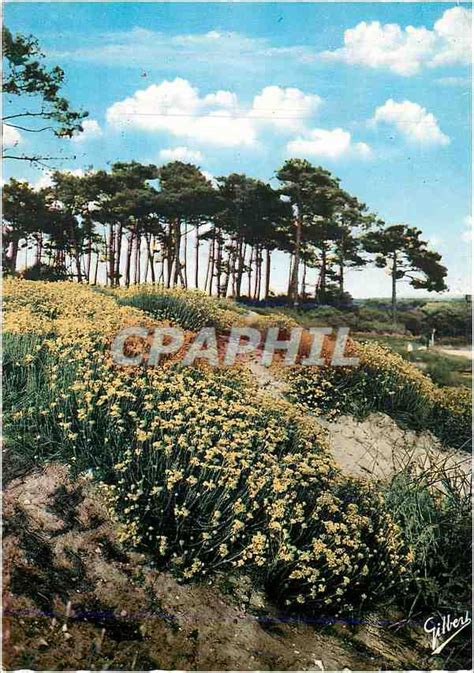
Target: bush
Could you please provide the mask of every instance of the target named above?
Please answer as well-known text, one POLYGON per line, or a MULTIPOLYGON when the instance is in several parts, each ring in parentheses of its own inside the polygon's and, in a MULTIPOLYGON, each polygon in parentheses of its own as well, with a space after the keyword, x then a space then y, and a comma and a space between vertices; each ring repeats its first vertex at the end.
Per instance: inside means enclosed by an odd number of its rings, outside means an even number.
POLYGON ((5 340, 5 427, 10 449, 35 456, 37 460, 57 458, 72 465, 77 473, 88 469, 101 482, 111 515, 119 522, 122 542, 152 551, 158 564, 188 579, 219 570, 244 568, 289 605, 311 611, 323 609, 329 614, 357 610, 364 601, 375 602, 383 596, 378 591, 382 571, 397 577, 403 567, 401 538, 386 516, 380 513, 378 501, 361 485, 343 479, 327 453, 320 428, 283 402, 269 401, 257 394, 241 371, 175 367, 123 370, 111 364, 104 341, 78 337, 47 340, 16 333, 5 340), (296 569, 303 571, 308 594, 301 594, 296 569))
POLYGON ((271 576, 275 594, 285 605, 318 615, 330 613, 347 615, 357 604, 359 612, 366 610, 380 602, 382 596, 385 603, 391 602, 408 581, 407 570, 409 559, 399 530, 388 513, 381 496, 375 489, 357 480, 345 479, 333 491, 315 495, 312 516, 306 519, 306 525, 291 531, 287 549, 294 549, 291 560, 285 556, 274 565, 271 576))
POLYGON ((466 389, 456 389, 439 388, 419 370, 392 351, 374 342, 357 345, 354 354, 360 358, 359 366, 347 368, 325 367, 294 367, 288 373, 291 399, 306 406, 314 413, 330 415, 351 414, 362 419, 372 412, 382 412, 389 415, 402 425, 417 430, 430 430, 446 444, 458 448, 469 449, 471 436, 471 393, 466 389))
POLYGON ((70 277, 67 271, 64 267, 55 267, 42 263, 38 263, 24 270, 21 274, 21 278, 32 281, 47 281, 51 282, 66 281, 70 279, 70 277))
POLYGON ((385 502, 394 519, 400 526, 410 550, 411 564, 408 568, 411 589, 406 596, 400 595, 400 602, 412 612, 420 610, 434 610, 465 611, 470 604, 471 564, 471 504, 469 479, 459 469, 445 463, 437 466, 431 465, 415 469, 410 463, 392 478, 385 491, 385 502))
POLYGON ((452 368, 446 360, 439 359, 428 364, 424 372, 433 380, 433 382, 440 386, 448 386, 453 385, 455 379, 452 368))
POLYGON ((198 291, 186 291, 178 289, 161 289, 153 287, 145 289, 141 286, 136 288, 116 289, 111 296, 116 296, 120 305, 129 306, 139 309, 159 320, 168 320, 190 331, 197 331, 207 326, 213 326, 223 329, 230 327, 234 321, 238 321, 240 317, 238 312, 230 310, 229 305, 225 309, 221 302, 198 291))

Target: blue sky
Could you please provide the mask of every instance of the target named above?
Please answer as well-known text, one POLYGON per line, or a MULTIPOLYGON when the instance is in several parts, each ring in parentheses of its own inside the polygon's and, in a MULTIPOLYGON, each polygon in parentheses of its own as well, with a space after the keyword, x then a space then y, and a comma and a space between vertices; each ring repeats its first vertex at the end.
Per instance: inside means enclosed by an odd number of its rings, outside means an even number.
MULTIPOLYGON (((6 25, 12 30, 37 36, 50 62, 61 65, 66 73, 65 93, 72 103, 89 111, 89 122, 83 137, 70 141, 22 134, 18 148, 65 156, 59 167, 66 169, 98 168, 112 161, 133 159, 157 164, 174 157, 191 160, 213 176, 239 170, 268 181, 286 158, 297 155, 324 166, 341 178, 342 184, 388 223, 405 222, 419 227, 443 255, 450 272, 449 283, 452 293, 468 291, 469 275, 471 186, 470 69, 468 64, 469 6, 444 3, 318 3, 314 4, 168 3, 8 3, 4 8, 6 25)), ((389 295, 389 280, 383 269, 349 273, 348 288, 356 296, 389 295)), ((38 182, 42 172, 19 162, 6 162, 3 177, 12 175, 38 182)), ((286 262, 277 256, 274 262, 274 289, 283 289, 286 277, 286 262)), ((406 287, 400 294, 415 294, 406 287)))

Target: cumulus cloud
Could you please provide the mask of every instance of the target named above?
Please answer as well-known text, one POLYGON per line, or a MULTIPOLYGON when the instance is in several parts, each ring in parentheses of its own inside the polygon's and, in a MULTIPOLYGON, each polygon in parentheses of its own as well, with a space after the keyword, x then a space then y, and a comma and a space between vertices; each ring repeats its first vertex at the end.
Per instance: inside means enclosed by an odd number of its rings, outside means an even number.
POLYGON ((287 144, 287 152, 293 156, 308 157, 319 157, 329 159, 336 159, 346 156, 357 156, 361 158, 368 158, 372 155, 372 151, 369 145, 363 142, 353 142, 351 133, 341 128, 330 130, 315 128, 306 133, 305 135, 298 137, 287 144))
POLYGON ((167 131, 176 136, 193 139, 194 141, 230 147, 255 145, 259 129, 266 125, 290 130, 299 128, 321 103, 319 96, 313 94, 308 95, 295 88, 284 89, 276 86, 266 87, 255 97, 251 106, 239 106, 237 96, 232 92, 220 90, 202 97, 197 88, 192 86, 188 80, 177 78, 172 81, 165 80, 159 84, 152 84, 148 88, 136 91, 133 95, 112 105, 107 111, 107 120, 113 126, 134 128, 150 131, 167 131))
POLYGON ((199 97, 199 91, 186 80, 181 78, 171 81, 165 80, 159 84, 152 84, 146 89, 137 91, 130 97, 115 103, 107 110, 107 120, 111 125, 121 127, 131 127, 149 131, 167 131, 176 136, 192 138, 198 141, 228 146, 251 145, 256 141, 255 129, 249 119, 236 116, 227 106, 230 96, 224 96, 222 91, 216 92, 211 100, 199 97), (224 99, 225 105, 221 105, 224 99))
POLYGON ((160 158, 166 161, 179 161, 192 163, 202 161, 203 157, 202 153, 197 150, 192 150, 186 147, 181 146, 179 147, 164 149, 160 151, 160 158))
MULTIPOLYGON (((53 171, 45 170, 38 178, 37 180, 31 183, 31 185, 35 191, 46 188, 51 187, 53 183, 52 179, 53 171)), ((83 177, 85 174, 81 168, 76 168, 78 169, 63 170, 62 173, 67 173, 73 175, 77 177, 83 177)))
POLYGON ((462 234, 461 237, 463 241, 470 242, 473 240, 473 224, 474 224, 472 215, 469 215, 465 217, 464 221, 465 229, 462 234))
POLYGON ((259 95, 255 96, 250 114, 252 118, 261 120, 267 123, 273 124, 276 128, 294 130, 299 128, 303 125, 305 120, 316 112, 322 103, 322 99, 317 94, 306 94, 296 88, 283 88, 276 86, 266 86, 259 95))
POLYGON ((451 64, 466 64, 470 62, 471 54, 471 10, 461 7, 455 7, 445 11, 442 16, 434 25, 432 30, 425 27, 408 26, 404 29, 398 24, 382 24, 378 21, 367 22, 363 21, 356 26, 344 32, 344 46, 333 51, 325 51, 320 55, 325 59, 367 66, 376 69, 386 69, 403 76, 415 75, 424 67, 433 67, 451 64))
POLYGON ((4 147, 12 148, 21 143, 22 137, 20 133, 17 129, 7 125, 3 123, 2 130, 2 138, 4 147))
POLYGON ((73 135, 72 140, 74 142, 83 142, 100 137, 103 133, 101 128, 99 124, 96 120, 92 119, 87 119, 82 122, 83 131, 79 133, 73 135))
POLYGON ((446 145, 450 143, 449 137, 443 133, 439 127, 436 117, 419 104, 406 100, 402 102, 397 102, 392 99, 388 99, 384 104, 376 109, 372 122, 375 123, 383 122, 395 126, 402 136, 404 136, 408 141, 419 144, 430 145, 446 145))

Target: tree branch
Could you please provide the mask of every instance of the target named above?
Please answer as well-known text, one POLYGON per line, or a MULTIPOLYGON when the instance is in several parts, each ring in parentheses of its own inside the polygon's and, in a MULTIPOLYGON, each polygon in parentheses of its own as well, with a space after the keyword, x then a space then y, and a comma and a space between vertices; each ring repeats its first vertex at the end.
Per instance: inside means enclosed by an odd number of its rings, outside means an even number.
POLYGON ((9 127, 19 129, 27 132, 38 133, 42 132, 46 130, 53 130, 54 132, 54 128, 55 127, 51 126, 44 127, 40 129, 34 129, 23 127, 24 126, 8 123, 4 124, 9 127))

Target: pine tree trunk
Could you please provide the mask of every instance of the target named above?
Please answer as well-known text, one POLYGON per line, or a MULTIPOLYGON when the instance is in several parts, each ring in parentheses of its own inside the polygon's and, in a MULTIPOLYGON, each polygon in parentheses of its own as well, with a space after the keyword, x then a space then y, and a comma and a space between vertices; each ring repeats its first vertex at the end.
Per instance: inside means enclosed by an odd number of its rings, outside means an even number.
POLYGON ((166 262, 167 260, 167 270, 166 287, 169 288, 171 287, 171 283, 173 266, 173 242, 172 229, 173 225, 171 220, 168 225, 167 239, 166 243, 167 247, 166 262))
POLYGON ((271 253, 269 248, 267 248, 266 251, 265 277, 265 291, 264 293, 265 299, 267 302, 269 298, 270 288, 271 263, 271 253))
POLYGON ((216 245, 216 240, 215 229, 213 233, 210 261, 209 287, 209 295, 212 295, 213 287, 213 283, 215 272, 216 245))
POLYGON ((183 267, 182 267, 184 283, 184 286, 187 290, 188 284, 187 268, 188 250, 188 225, 186 224, 184 235, 184 242, 183 246, 184 250, 183 259, 183 267))
POLYGON ((396 303, 397 301, 396 291, 397 275, 397 253, 394 251, 392 259, 392 295, 391 300, 392 312, 392 316, 393 324, 396 325, 397 311, 396 303))
POLYGON ((321 261, 320 284, 320 300, 324 303, 326 299, 326 282, 327 260, 327 252, 325 244, 323 242, 321 252, 321 261))
POLYGON ((125 286, 129 288, 131 281, 131 262, 133 249, 133 245, 135 236, 133 229, 128 237, 127 246, 126 258, 125 279, 125 286))
POLYGON ((307 270, 307 266, 306 261, 304 261, 303 266, 303 273, 301 287, 301 295, 303 299, 303 301, 306 295, 306 286, 307 270))
POLYGON ((180 221, 177 216, 174 221, 174 260, 175 264, 174 271, 173 286, 177 286, 180 275, 180 260, 181 238, 181 225, 180 221))
POLYGON ((238 244, 238 260, 237 271, 236 286, 236 290, 235 295, 238 300, 241 296, 242 280, 244 267, 245 253, 245 249, 244 244, 242 238, 240 238, 238 244))
POLYGON ((291 299, 291 287, 293 271, 294 257, 293 253, 290 253, 290 260, 289 269, 288 282, 287 293, 288 299, 291 299))
POLYGON ((254 250, 252 246, 250 248, 250 253, 248 271, 248 298, 251 299, 252 295, 251 291, 252 271, 253 258, 254 254, 254 250))
POLYGON ((110 223, 109 227, 108 240, 107 246, 108 270, 108 278, 111 286, 114 287, 114 273, 115 269, 114 258, 114 242, 115 238, 114 233, 114 225, 110 223))
POLYGON ((300 255, 302 232, 302 224, 299 210, 296 219, 296 229, 295 246, 294 259, 291 280, 291 286, 290 297, 292 305, 295 309, 298 305, 299 274, 300 255))
POLYGON ((116 234, 116 249, 115 272, 115 285, 118 286, 120 285, 120 277, 121 257, 122 241, 123 231, 123 227, 122 223, 119 223, 116 234))
POLYGON ((97 252, 96 260, 95 265, 94 274, 93 285, 97 285, 98 276, 99 260, 99 252, 97 252))
POLYGON ((197 290, 199 287, 199 251, 200 245, 199 232, 200 226, 196 224, 196 229, 195 234, 196 238, 195 245, 195 272, 194 285, 197 290))
POLYGON ((222 238, 220 228, 217 231, 217 257, 216 266, 217 288, 217 296, 220 297, 221 295, 221 288, 222 266, 222 238))

